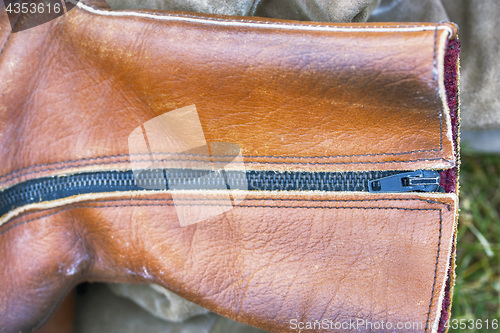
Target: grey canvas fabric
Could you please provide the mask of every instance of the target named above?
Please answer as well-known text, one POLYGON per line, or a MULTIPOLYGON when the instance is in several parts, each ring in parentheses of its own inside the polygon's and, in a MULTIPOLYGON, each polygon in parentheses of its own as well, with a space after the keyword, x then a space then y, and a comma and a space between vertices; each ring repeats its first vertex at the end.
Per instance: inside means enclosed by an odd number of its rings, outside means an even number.
POLYGON ((194 316, 209 313, 209 311, 193 303, 186 300, 172 292, 156 284, 143 285, 135 284, 109 284, 108 286, 113 293, 119 296, 133 300, 138 305, 156 317, 165 320, 173 322, 181 322, 194 316))
POLYGON ((274 18, 331 22, 359 22, 366 21, 372 10, 376 8, 380 0, 142 0, 108 0, 109 5, 114 9, 140 8, 143 9, 158 9, 176 11, 185 11, 226 15, 249 16, 260 16, 274 18))
POLYGON ((378 6, 372 13, 368 19, 368 21, 375 22, 390 22, 394 21, 399 22, 434 22, 447 21, 449 20, 448 15, 441 1, 442 0, 405 0, 401 1, 393 0, 382 0, 378 6))
MULTIPOLYGON (((499 29, 496 23, 500 14, 500 1, 484 0, 405 0, 401 1, 393 0, 382 0, 381 4, 372 14, 368 21, 403 21, 429 22, 450 21, 457 23, 460 29, 459 34, 462 43, 461 62, 460 94, 461 102, 461 125, 464 130, 500 129, 500 62, 498 58, 500 51, 500 36, 499 29)), ((489 131, 491 135, 500 138, 493 132, 489 131)))
POLYGON ((461 62, 462 69, 461 74, 462 122, 465 129, 500 129, 500 36, 498 22, 500 15, 500 1, 492 0, 443 0, 443 4, 451 20, 460 25, 460 34, 463 45, 462 49, 461 62))
POLYGON ((380 4, 373 12, 369 20, 374 22, 395 21, 403 22, 408 21, 427 22, 451 21, 458 24, 460 29, 459 34, 462 43, 460 88, 461 110, 462 144, 474 150, 492 153, 500 153, 500 62, 498 58, 500 51, 500 32, 496 23, 500 14, 500 1, 482 0, 382 0, 380 4))
POLYGON ((85 293, 77 296, 77 304, 74 333, 141 333, 145 332, 154 333, 261 333, 265 331, 235 322, 212 313, 199 314, 180 323, 160 319, 140 307, 129 299, 118 296, 112 293, 106 284, 91 284, 85 293))

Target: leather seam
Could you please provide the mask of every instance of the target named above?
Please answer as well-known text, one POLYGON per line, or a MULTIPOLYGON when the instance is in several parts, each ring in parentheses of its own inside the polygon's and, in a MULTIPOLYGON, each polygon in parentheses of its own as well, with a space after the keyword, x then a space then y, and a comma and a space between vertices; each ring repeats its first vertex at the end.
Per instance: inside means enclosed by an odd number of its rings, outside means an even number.
POLYGON ((437 151, 443 151, 443 126, 442 122, 443 116, 443 111, 441 103, 442 103, 439 94, 438 69, 437 53, 438 31, 439 24, 436 24, 434 35, 433 58, 433 75, 434 87, 436 95, 436 101, 438 109, 439 114, 440 134, 440 149, 437 151))
MULTIPOLYGON (((56 209, 56 211, 45 215, 38 216, 34 218, 23 221, 1 231, 0 230, 0 235, 9 230, 21 224, 23 224, 53 215, 67 210, 81 208, 107 208, 153 206, 159 207, 166 206, 175 206, 175 204, 162 204, 158 203, 152 204, 145 204, 140 202, 149 200, 151 199, 139 198, 130 198, 128 199, 107 199, 88 202, 84 204, 72 204, 62 207, 48 208, 48 210, 56 209), (91 205, 94 203, 100 203, 113 202, 116 201, 140 201, 136 204, 129 203, 127 204, 103 205, 91 205)), ((438 208, 416 208, 396 207, 392 206, 388 207, 367 207, 359 206, 349 207, 343 206, 339 207, 323 206, 296 206, 268 205, 236 205, 236 207, 254 208, 282 208, 331 209, 340 209, 344 208, 361 209, 389 209, 413 211, 420 210, 442 210, 438 208)), ((331 202, 361 202, 379 200, 381 201, 390 199, 362 199, 356 200, 348 199, 346 200, 328 200, 331 202)), ((20 218, 29 214, 34 214, 38 212, 34 211, 13 218, 13 220, 20 218)), ((227 205, 205 204, 200 204, 199 206, 225 206, 227 205)), ((412 201, 423 200, 418 198, 409 198, 404 201, 412 201)), ((447 204, 438 201, 437 204, 448 206, 447 204)), ((174 201, 171 199, 159 199, 157 200, 174 201)), ((195 204, 185 204, 189 206, 195 206, 195 204)), ((270 201, 275 201, 275 199, 267 199, 270 201)), ((311 202, 318 201, 313 199, 311 202)), ((392 199, 396 201, 401 199, 392 199)), ((287 199, 281 199, 285 201, 287 199)), ((291 201, 295 201, 293 198, 291 201)))
MULTIPOLYGON (((287 199, 283 198, 245 198, 244 201, 288 201, 311 202, 367 202, 390 201, 417 201, 429 203, 434 204, 439 204, 444 205, 449 212, 452 206, 443 202, 431 200, 420 198, 390 198, 368 199, 322 199, 300 198, 291 198, 287 199)), ((174 201, 170 198, 116 198, 112 199, 93 200, 90 202, 126 201, 134 200, 137 201, 174 201)), ((227 201, 227 199, 211 198, 207 199, 185 198, 177 198, 174 200, 187 201, 227 201)))
POLYGON ((434 279, 432 289, 430 302, 426 321, 426 326, 424 332, 427 332, 429 325, 430 315, 431 313, 434 296, 435 289, 436 285, 437 275, 441 246, 442 234, 442 212, 443 211, 439 210, 439 221, 440 219, 439 228, 439 234, 437 250, 435 267, 434 274, 434 279))
MULTIPOLYGON (((36 165, 13 171, 2 176, 0 176, 0 179, 15 174, 16 175, 1 181, 0 184, 3 184, 19 177, 42 172, 60 170, 68 168, 72 168, 107 165, 125 163, 132 163, 129 161, 114 161, 94 163, 86 163, 74 165, 68 164, 68 160, 63 162, 57 162, 45 165, 49 165, 64 164, 60 167, 48 168, 26 172, 24 173, 16 174, 22 170, 27 170, 41 166, 45 166, 42 164, 36 165)), ((453 161, 442 158, 420 158, 422 159, 405 160, 401 161, 397 160, 385 161, 368 161, 346 162, 313 162, 315 163, 307 162, 283 162, 263 161, 259 162, 255 161, 244 161, 243 164, 281 164, 304 165, 325 165, 370 164, 381 164, 404 163, 410 163, 418 161, 445 161, 453 164, 453 161)), ((147 162, 152 160, 146 159, 144 160, 136 160, 133 162, 147 162)), ((96 158, 76 160, 76 162, 81 161, 88 161, 96 158)), ((182 159, 178 161, 189 161, 186 159, 182 159)), ((166 161, 173 161, 172 158, 166 161)), ((109 158, 114 158, 114 156, 110 156, 109 158)))
MULTIPOLYGON (((312 202, 316 203, 341 202, 368 202, 391 201, 418 201, 433 204, 439 204, 444 205, 449 212, 451 209, 451 205, 440 201, 420 198, 387 198, 365 199, 327 199, 297 198, 289 197, 291 198, 260 197, 249 198, 245 197, 243 201, 286 202, 312 202)), ((39 207, 35 210, 30 211, 29 208, 24 212, 13 217, 3 222, 0 222, 0 230, 3 225, 9 224, 9 222, 25 215, 47 210, 55 209, 59 207, 88 203, 99 203, 112 201, 117 202, 131 201, 132 200, 140 202, 174 202, 173 198, 138 197, 124 197, 120 198, 115 196, 109 197, 101 197, 101 199, 89 198, 82 201, 76 201, 57 206, 47 207, 39 207)), ((214 202, 227 201, 227 199, 217 198, 178 198, 174 201, 187 202, 214 202)), ((148 194, 154 195, 167 193, 163 191, 148 191, 148 194)), ((37 202, 36 204, 53 202, 58 200, 46 200, 42 202, 37 202)), ((22 207, 30 206, 36 203, 31 203, 21 206, 22 207)), ((269 196, 273 196, 273 192, 265 194, 269 196)), ((130 192, 125 191, 124 195, 130 195, 130 192)), ((112 192, 103 192, 103 194, 108 193, 114 193, 112 192)), ((139 195, 143 195, 146 193, 139 193, 139 195)), ((91 195, 94 193, 89 193, 87 194, 91 195)))
MULTIPOLYGON (((11 37, 13 32, 12 33, 13 28, 10 33, 8 35, 4 42, 1 50, 0 51, 0 60, 3 55, 4 51, 6 48, 9 41, 11 37)), ((17 21, 16 22, 17 24, 17 21)))

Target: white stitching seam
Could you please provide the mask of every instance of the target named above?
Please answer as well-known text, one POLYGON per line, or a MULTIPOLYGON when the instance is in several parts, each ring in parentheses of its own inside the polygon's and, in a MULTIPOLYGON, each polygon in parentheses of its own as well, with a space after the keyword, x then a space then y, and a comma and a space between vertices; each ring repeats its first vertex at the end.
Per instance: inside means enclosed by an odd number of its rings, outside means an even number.
MULTIPOLYGON (((276 22, 264 21, 238 20, 222 19, 183 15, 177 15, 161 13, 151 13, 135 11, 122 11, 104 10, 92 7, 79 1, 76 5, 83 10, 98 15, 120 17, 139 17, 165 21, 184 21, 203 24, 210 24, 224 26, 261 28, 268 28, 288 30, 322 31, 339 32, 407 32, 434 31, 436 28, 434 25, 430 26, 423 25, 419 26, 374 27, 366 26, 362 27, 350 26, 329 26, 298 24, 289 24, 276 22)), ((437 29, 448 31, 448 39, 455 34, 452 28, 446 25, 439 25, 437 29)))

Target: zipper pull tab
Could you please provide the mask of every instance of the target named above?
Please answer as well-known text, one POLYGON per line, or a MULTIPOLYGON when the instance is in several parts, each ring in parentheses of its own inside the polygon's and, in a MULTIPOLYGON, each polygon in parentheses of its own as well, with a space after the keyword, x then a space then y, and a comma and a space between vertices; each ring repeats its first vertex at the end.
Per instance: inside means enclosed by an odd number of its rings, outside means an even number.
POLYGON ((390 176, 369 181, 368 184, 369 192, 379 193, 394 192, 408 192, 412 191, 425 192, 443 192, 443 189, 439 186, 440 180, 439 172, 434 170, 418 170, 411 172, 406 172, 390 176))

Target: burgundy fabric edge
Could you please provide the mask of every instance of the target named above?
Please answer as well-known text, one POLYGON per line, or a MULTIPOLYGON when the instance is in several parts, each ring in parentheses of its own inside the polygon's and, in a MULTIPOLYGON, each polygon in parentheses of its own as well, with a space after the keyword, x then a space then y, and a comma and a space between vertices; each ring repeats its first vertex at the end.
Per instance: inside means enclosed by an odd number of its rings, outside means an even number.
MULTIPOLYGON (((460 50, 460 42, 458 38, 449 41, 447 47, 444 60, 444 81, 446 92, 447 105, 449 109, 453 139, 454 148, 456 153, 457 162, 455 167, 445 170, 440 173, 441 177, 441 185, 445 190, 446 193, 457 193, 457 180, 459 164, 459 149, 458 145, 459 125, 459 101, 458 80, 459 74, 458 61, 460 50)), ((447 324, 450 319, 454 280, 455 250, 456 233, 455 232, 450 256, 444 297, 442 303, 440 318, 437 333, 443 333, 447 331, 447 324)))
MULTIPOLYGON (((449 310, 451 310, 453 292, 452 294, 453 287, 452 284, 452 279, 454 285, 454 263, 455 245, 453 242, 452 249, 452 254, 449 259, 450 262, 447 274, 448 277, 446 281, 445 290, 445 294, 443 299, 438 329, 438 333, 443 333, 447 331, 447 327, 449 324, 450 315, 449 310)), ((454 234, 454 242, 456 237, 454 234)))
POLYGON ((447 48, 444 59, 444 83, 446 91, 446 97, 450 115, 454 149, 457 154, 456 166, 450 169, 443 170, 440 174, 441 178, 440 184, 444 189, 446 193, 456 193, 456 184, 458 172, 458 162, 459 157, 458 152, 458 128, 459 124, 458 109, 459 105, 458 100, 458 76, 459 76, 457 63, 460 51, 460 41, 456 38, 448 42, 447 48))

